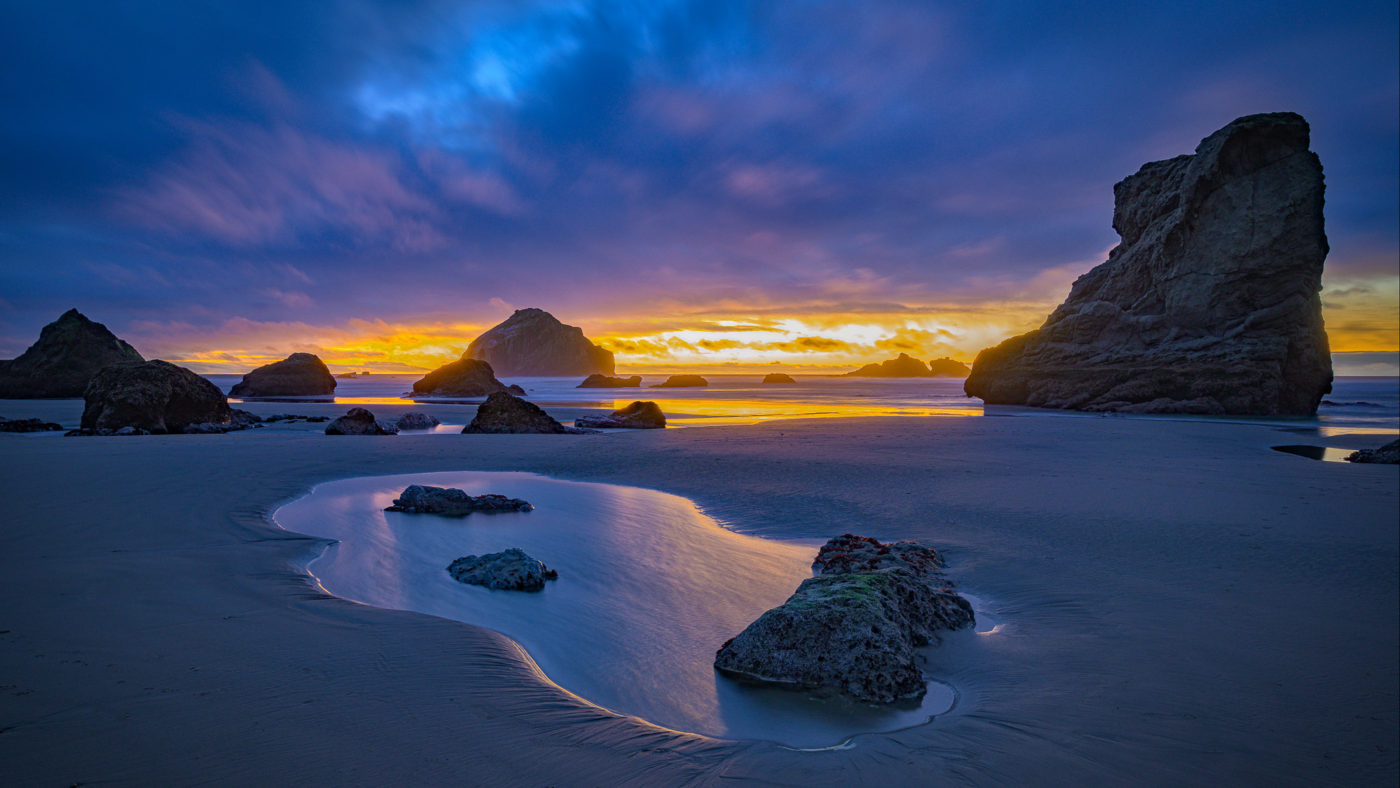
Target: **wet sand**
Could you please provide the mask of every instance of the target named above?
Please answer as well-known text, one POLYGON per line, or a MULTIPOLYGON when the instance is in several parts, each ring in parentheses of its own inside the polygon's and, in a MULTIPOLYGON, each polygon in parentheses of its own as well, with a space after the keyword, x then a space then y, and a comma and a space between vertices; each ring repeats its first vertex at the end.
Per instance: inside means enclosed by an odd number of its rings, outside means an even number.
MULTIPOLYGON (((834 419, 607 435, 326 437, 316 425, 292 425, 221 436, 118 438, 0 435, 0 485, 6 500, 0 568, 0 761, 11 784, 283 784, 312 780, 357 784, 719 784, 741 779, 780 784, 1392 784, 1397 776, 1397 667, 1400 477, 1394 467, 1317 462, 1268 448, 1295 440, 1274 428, 1240 424, 1030 417, 834 419), (979 593, 1000 622, 996 638, 955 641, 935 652, 935 666, 964 692, 955 711, 914 729, 858 737, 850 749, 801 753, 772 744, 684 735, 607 712, 549 683, 514 642, 484 629, 414 613, 384 610, 327 596, 299 569, 327 543, 276 529, 270 512, 322 482, 352 476, 463 470, 519 470, 558 478, 639 486, 684 496, 731 529, 764 536, 819 540, 851 529, 884 539, 924 538, 946 547, 954 581, 979 593)), ((74 404, 6 405, 5 414, 72 420, 74 404)), ((1335 436, 1327 444, 1356 448, 1381 442, 1374 436, 1335 436)), ((311 412, 319 406, 268 406, 266 412, 311 412)))

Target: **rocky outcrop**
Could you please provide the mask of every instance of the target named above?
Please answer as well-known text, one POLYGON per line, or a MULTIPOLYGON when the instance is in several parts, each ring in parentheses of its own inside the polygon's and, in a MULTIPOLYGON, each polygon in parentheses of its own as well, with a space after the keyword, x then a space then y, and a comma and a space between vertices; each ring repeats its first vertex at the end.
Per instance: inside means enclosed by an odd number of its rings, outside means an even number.
POLYGON ((484 586, 491 589, 506 590, 537 591, 543 589, 546 581, 557 579, 557 573, 518 548, 510 548, 501 552, 479 556, 469 555, 455 560, 446 568, 450 575, 459 582, 484 586))
POLYGON ((709 382, 702 376, 690 374, 682 374, 669 376, 663 383, 653 385, 652 388, 707 387, 709 382))
POLYGON ((592 374, 579 384, 576 388, 613 388, 640 387, 642 380, 641 376, 635 375, 626 378, 609 376, 600 374, 592 374))
POLYGON ((507 390, 507 386, 496 379, 492 365, 484 361, 464 358, 438 368, 413 384, 412 396, 451 397, 476 398, 507 390))
POLYGON ((1376 449, 1366 449, 1353 452, 1346 457, 1347 461, 1355 463, 1400 464, 1400 440, 1395 440, 1376 449))
POLYGON ((90 320, 74 309, 70 310, 42 329, 38 340, 16 359, 0 363, 0 398, 82 398, 89 383, 100 369, 114 364, 145 361, 137 351, 101 324, 90 320))
POLYGON ((612 375, 614 371, 613 353, 588 341, 580 328, 563 324, 552 315, 540 309, 529 308, 515 311, 511 317, 485 332, 469 345, 463 357, 488 361, 500 376, 570 376, 595 374, 612 375))
POLYGON ((560 434, 572 432, 536 405, 506 392, 498 392, 491 395, 480 405, 472 422, 463 429, 463 433, 472 434, 490 433, 495 434, 518 434, 529 433, 560 434))
POLYGON ((796 384, 795 379, 788 375, 783 373, 769 373, 762 379, 762 384, 796 384))
POLYGON ((829 541, 819 552, 813 568, 819 574, 805 581, 783 605, 768 611, 718 650, 714 666, 722 673, 745 680, 805 690, 829 689, 866 702, 883 703, 922 697, 927 687, 913 650, 918 646, 938 642, 941 631, 960 629, 974 623, 970 605, 955 593, 941 571, 942 561, 934 550, 911 542, 885 544, 870 538, 847 534, 829 541))
POLYGON ((878 377, 893 378, 916 377, 930 377, 930 370, 923 362, 901 352, 897 358, 878 363, 867 364, 859 369, 844 374, 851 377, 878 377))
POLYGON ((947 357, 934 359, 929 362, 929 373, 935 377, 944 377, 965 378, 969 375, 971 370, 966 364, 947 357))
POLYGON ((64 428, 59 424, 50 422, 45 422, 38 418, 27 418, 25 419, 0 419, 0 432, 24 433, 50 431, 59 431, 64 428))
POLYGON ((330 422, 325 429, 325 435, 396 435, 399 429, 394 425, 385 421, 376 420, 371 412, 363 408, 352 408, 343 416, 337 418, 330 422))
POLYGON ((621 409, 616 410, 607 416, 583 417, 575 420, 575 427, 596 429, 603 428, 623 428, 642 429, 665 428, 666 420, 664 414, 655 402, 647 401, 636 401, 621 409))
POLYGON ((407 412, 398 418, 394 423, 398 430, 422 430, 431 429, 441 424, 438 419, 428 414, 420 412, 407 412))
POLYGON ((434 514, 445 516, 461 517, 478 512, 490 513, 531 511, 535 508, 526 501, 495 494, 472 496, 460 489, 410 484, 386 511, 392 512, 434 514))
POLYGON ((1037 329, 979 353, 964 391, 991 404, 1011 404, 1093 411, 1269 415, 1315 413, 1320 398, 1331 389, 1332 370, 1318 292, 1328 246, 1323 227, 1323 172, 1317 156, 1309 150, 1309 125, 1297 114, 1281 113, 1242 117, 1203 140, 1194 154, 1151 163, 1116 185, 1113 225, 1122 240, 1106 261, 1076 280, 1066 301, 1037 329))
POLYGON ((336 381, 320 358, 311 353, 295 353, 283 360, 257 368, 246 374, 241 381, 230 390, 229 396, 242 398, 333 395, 336 387, 336 381))
POLYGON ((164 361, 157 360, 106 366, 92 378, 84 392, 85 405, 81 420, 82 429, 89 432, 117 431, 127 428, 153 434, 182 433, 188 426, 201 424, 228 425, 233 424, 233 414, 223 393, 211 382, 189 370, 164 361))

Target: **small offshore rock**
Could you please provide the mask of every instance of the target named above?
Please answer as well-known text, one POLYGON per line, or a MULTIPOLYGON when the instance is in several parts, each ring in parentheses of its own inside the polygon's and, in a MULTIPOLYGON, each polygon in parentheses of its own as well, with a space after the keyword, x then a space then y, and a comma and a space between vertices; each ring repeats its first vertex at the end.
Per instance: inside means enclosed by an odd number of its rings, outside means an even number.
POLYGON ((524 388, 516 384, 511 384, 506 387, 506 391, 517 396, 525 396, 526 392, 524 388))
POLYGON ((363 408, 351 408, 344 416, 337 418, 329 423, 325 429, 325 435, 392 435, 397 433, 397 429, 391 425, 376 420, 371 412, 363 408))
POLYGON ((1400 438, 1375 449, 1366 449, 1353 452, 1346 457, 1347 461, 1355 463, 1388 464, 1400 464, 1400 438))
POLYGON ((294 353, 283 360, 257 368, 244 375, 243 379, 230 390, 229 396, 242 398, 304 396, 322 396, 335 394, 336 381, 320 358, 311 353, 294 353))
POLYGON ((59 423, 45 422, 38 418, 27 418, 25 419, 14 419, 10 420, 0 419, 0 432, 29 433, 27 432, 60 431, 64 428, 59 423))
POLYGON ((534 507, 526 501, 495 494, 472 496, 460 489, 420 485, 409 485, 386 511, 409 513, 434 514, 449 516, 465 516, 475 512, 492 513, 533 511, 534 507))
POLYGON ((398 430, 419 430, 430 429, 440 425, 440 421, 436 418, 428 414, 414 411, 406 413, 400 416, 395 423, 398 430))
POLYGON ((607 416, 583 417, 575 420, 575 426, 579 428, 619 428, 644 429, 665 428, 667 418, 656 403, 651 401, 636 401, 621 409, 616 410, 607 416))
POLYGON ((897 358, 878 363, 871 363, 851 372, 845 373, 846 377, 931 377, 930 369, 920 360, 912 357, 905 353, 900 353, 897 358))
POLYGON ((929 365, 930 375, 937 377, 943 377, 966 378, 970 375, 971 369, 968 365, 947 357, 930 360, 929 365))
POLYGON ((412 396, 453 397, 473 398, 486 396, 498 392, 507 391, 508 387, 496 378, 491 365, 485 361, 465 357, 434 370, 413 384, 412 396))
POLYGON ((663 383, 653 385, 652 388, 704 387, 708 386, 708 381, 703 377, 699 375, 687 374, 669 376, 663 383))
POLYGON ((480 405, 472 422, 461 431, 465 434, 524 434, 528 433, 549 434, 563 434, 571 431, 536 405, 506 392, 498 392, 491 395, 480 405))
POLYGON ((589 376, 579 384, 576 388, 615 388, 640 387, 642 379, 638 374, 624 378, 610 376, 596 373, 589 376))
POLYGON ((543 589, 546 581, 557 579, 557 573, 519 548, 510 548, 502 552, 483 555, 470 555, 458 558, 447 567, 449 574, 459 582, 500 590, 537 591, 543 589))
POLYGON ((796 384, 796 380, 789 375, 782 373, 769 373, 762 379, 762 384, 796 384))

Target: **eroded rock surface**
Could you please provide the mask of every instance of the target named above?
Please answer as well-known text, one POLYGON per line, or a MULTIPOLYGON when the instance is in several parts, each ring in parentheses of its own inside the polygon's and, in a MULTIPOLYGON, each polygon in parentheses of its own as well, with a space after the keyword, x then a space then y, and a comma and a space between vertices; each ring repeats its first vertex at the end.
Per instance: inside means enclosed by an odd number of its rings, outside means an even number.
POLYGON ((37 341, 16 359, 0 362, 0 398, 82 398, 87 387, 98 371, 114 364, 145 361, 131 345, 117 337, 103 325, 89 319, 75 309, 71 309, 43 328, 37 341))
POLYGON ((326 435, 396 435, 399 429, 394 425, 382 420, 376 420, 372 413, 366 409, 357 407, 349 410, 346 414, 331 421, 324 430, 326 435))
POLYGON ((534 308, 515 310, 510 318, 488 330, 470 344, 462 357, 488 361, 497 374, 505 376, 566 376, 598 374, 612 375, 615 367, 613 353, 588 341, 581 328, 563 324, 548 312, 534 308))
POLYGON ((472 496, 460 489, 420 485, 409 485, 386 511, 421 514, 432 514, 459 517, 478 512, 494 513, 505 512, 528 512, 534 509, 533 505, 523 500, 496 494, 472 496))
POLYGON ((326 396, 334 394, 336 381, 320 358, 311 353, 295 353, 283 360, 257 368, 246 374, 241 381, 230 389, 229 397, 246 397, 326 396))
POLYGON ((651 401, 636 401, 606 416, 584 417, 575 420, 575 426, 582 428, 621 428, 644 429, 665 428, 667 418, 656 403, 651 401))
POLYGON ((395 422, 397 429, 402 430, 424 430, 433 428, 441 424, 438 419, 426 413, 413 411, 402 414, 395 422))
POLYGON ((1115 186, 1114 228, 1122 238, 1107 260, 1078 279, 1065 302, 1039 328, 979 353, 964 391, 989 403, 1098 411, 1261 415, 1314 413, 1322 396, 1331 390, 1332 371, 1319 294, 1328 246, 1323 227, 1323 174, 1319 158, 1309 150, 1309 125, 1295 113, 1276 113, 1242 117, 1203 140, 1194 154, 1148 164, 1115 186))
POLYGON ((463 433, 474 434, 486 433, 503 434, 520 434, 529 433, 560 434, 572 432, 536 405, 506 392, 498 392, 491 395, 480 405, 472 422, 463 429, 463 433))
POLYGON ((468 555, 454 560, 446 569, 452 577, 460 582, 500 590, 537 591, 543 589, 546 581, 557 579, 557 573, 519 548, 509 548, 502 552, 483 555, 468 555))
POLYGON ((1353 452, 1346 457, 1349 462, 1358 463, 1391 464, 1400 464, 1400 440, 1396 440, 1375 449, 1366 449, 1353 452))
POLYGON ((150 434, 181 433, 190 425, 207 424, 226 426, 233 424, 233 414, 222 391, 212 383, 188 369, 163 361, 156 360, 113 365, 103 368, 92 378, 84 393, 85 405, 81 421, 82 430, 89 434, 100 434, 104 431, 116 432, 125 428, 150 434))
POLYGON ((581 388, 611 388, 640 387, 642 379, 638 374, 624 378, 598 374, 591 374, 576 387, 581 388))

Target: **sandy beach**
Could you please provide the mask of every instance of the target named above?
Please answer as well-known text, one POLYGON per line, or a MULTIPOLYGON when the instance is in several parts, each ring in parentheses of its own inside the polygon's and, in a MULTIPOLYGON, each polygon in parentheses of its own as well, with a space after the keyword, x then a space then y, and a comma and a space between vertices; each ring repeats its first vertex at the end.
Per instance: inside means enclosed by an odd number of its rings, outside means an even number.
MULTIPOLYGON (((706 785, 745 779, 767 784, 1390 784, 1397 776, 1397 475, 1393 467, 1318 462, 1269 450, 1295 439, 1271 426, 1116 418, 1009 416, 1005 417, 830 419, 588 436, 451 436, 328 438, 317 425, 294 425, 226 435, 114 439, 0 434, 6 514, 0 576, 0 759, 8 784, 289 784, 313 780, 353 784, 706 785), (606 711, 548 681, 521 648, 500 634, 452 621, 347 602, 323 593, 303 568, 327 543, 277 529, 269 515, 318 483, 355 476, 467 470, 529 471, 555 478, 639 486, 685 496, 729 529, 770 538, 813 540, 853 531, 884 539, 925 538, 945 548, 952 579, 981 596, 1003 625, 994 638, 949 642, 934 658, 961 694, 956 709, 919 728, 859 736, 845 749, 805 753, 764 742, 719 740, 672 731, 606 711)), ((27 414, 72 422, 78 402, 25 403, 27 414)), ((258 413, 332 411, 336 406, 266 404, 258 413)), ((1341 436, 1328 445, 1372 445, 1377 436, 1341 436)))

